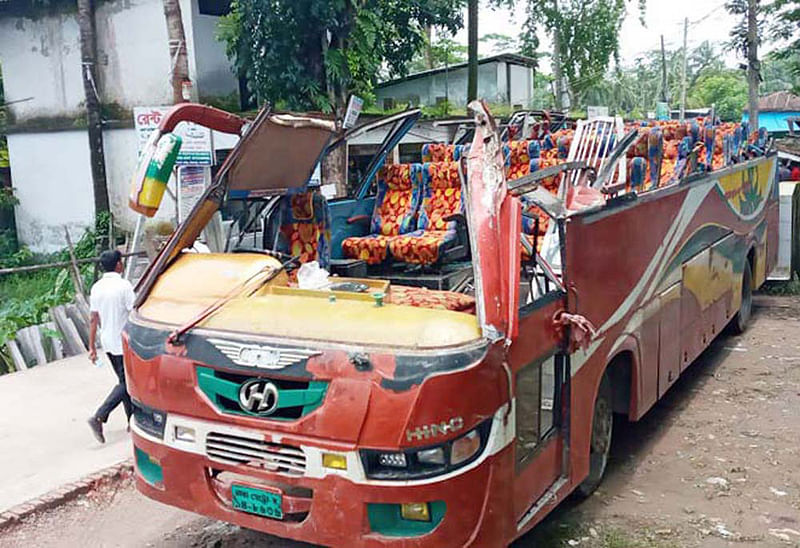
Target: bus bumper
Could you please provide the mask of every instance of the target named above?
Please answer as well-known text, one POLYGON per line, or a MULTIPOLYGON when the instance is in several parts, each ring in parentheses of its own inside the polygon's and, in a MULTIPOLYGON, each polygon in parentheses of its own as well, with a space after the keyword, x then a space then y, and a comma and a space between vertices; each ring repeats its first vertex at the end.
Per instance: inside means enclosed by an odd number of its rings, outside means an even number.
POLYGON ((318 544, 337 546, 434 546, 504 545, 508 534, 501 516, 508 515, 508 508, 497 507, 504 504, 499 494, 507 491, 496 484, 501 481, 500 461, 511 458, 510 448, 489 457, 470 470, 438 481, 434 478, 427 483, 387 482, 358 483, 340 475, 330 474, 317 478, 284 476, 244 466, 224 464, 200 454, 180 450, 155 441, 135 428, 132 434, 135 453, 137 489, 148 497, 166 504, 276 536, 318 544), (265 517, 233 509, 231 490, 233 483, 281 495, 283 519, 265 517), (428 503, 429 522, 402 519, 401 504, 428 503))

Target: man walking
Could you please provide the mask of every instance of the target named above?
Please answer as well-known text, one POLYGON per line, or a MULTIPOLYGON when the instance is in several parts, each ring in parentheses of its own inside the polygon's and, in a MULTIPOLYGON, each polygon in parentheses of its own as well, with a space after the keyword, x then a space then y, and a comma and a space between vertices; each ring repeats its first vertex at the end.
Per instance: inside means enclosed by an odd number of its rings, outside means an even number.
POLYGON ((103 424, 107 422, 110 413, 122 402, 128 421, 132 413, 131 401, 127 392, 122 353, 122 331, 134 302, 134 293, 131 283, 121 277, 123 269, 120 251, 114 250, 106 250, 100 256, 100 264, 104 274, 92 287, 90 297, 91 318, 89 344, 90 348, 89 358, 94 362, 97 360, 96 337, 98 327, 100 327, 100 342, 110 361, 119 382, 112 390, 95 414, 87 420, 96 439, 101 443, 105 443, 103 424))

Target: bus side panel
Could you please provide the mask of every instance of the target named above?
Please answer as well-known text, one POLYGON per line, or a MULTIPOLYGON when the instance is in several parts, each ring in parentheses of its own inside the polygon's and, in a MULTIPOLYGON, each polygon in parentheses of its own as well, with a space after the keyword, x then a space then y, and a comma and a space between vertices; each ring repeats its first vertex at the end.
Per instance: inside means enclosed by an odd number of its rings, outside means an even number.
POLYGON ((683 264, 683 271, 680 320, 681 330, 681 372, 708 346, 715 336, 727 323, 739 306, 741 276, 745 254, 744 240, 733 234, 729 234, 709 247, 700 252, 683 264))
POLYGON ((680 350, 681 336, 680 323, 681 301, 681 283, 676 283, 658 296, 658 304, 661 308, 659 323, 658 387, 658 397, 660 398, 678 377, 680 372, 680 350))
MULTIPOLYGON (((641 312, 643 316, 642 323, 638 335, 641 363, 654 364, 659 363, 660 341, 660 329, 662 314, 659 298, 655 296, 641 312)), ((658 369, 654 367, 645 367, 640 369, 639 385, 640 391, 638 406, 641 411, 637 416, 643 413, 645 409, 649 409, 657 400, 659 383, 658 369)))

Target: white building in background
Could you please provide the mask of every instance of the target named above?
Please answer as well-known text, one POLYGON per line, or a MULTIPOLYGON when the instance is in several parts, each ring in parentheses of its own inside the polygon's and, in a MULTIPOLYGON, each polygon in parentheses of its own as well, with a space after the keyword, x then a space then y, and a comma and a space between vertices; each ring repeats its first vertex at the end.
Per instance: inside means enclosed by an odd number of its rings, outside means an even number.
MULTIPOLYGON (((410 103, 413 106, 432 106, 447 101, 453 106, 465 106, 467 101, 467 62, 411 74, 405 77, 381 83, 376 86, 375 93, 379 107, 387 110, 410 103)), ((533 97, 534 74, 536 60, 522 55, 506 53, 483 58, 478 61, 478 97, 484 98, 491 103, 517 105, 521 108, 531 108, 533 97)))
MULTIPOLYGON (((11 121, 8 138, 12 182, 20 203, 15 210, 19 240, 36 251, 49 252, 64 247, 64 226, 69 227, 75 238, 94 221, 94 206, 87 134, 85 128, 85 115, 78 25, 74 2, 53 1, 46 7, 33 7, 29 0, 0 0, 0 64, 11 121)), ((138 146, 132 115, 133 107, 162 105, 171 103, 170 57, 162 0, 109 0, 96 3, 96 24, 98 59, 98 92, 107 110, 104 137, 107 178, 111 207, 117 223, 127 228, 132 227, 134 216, 127 206, 128 183, 136 164, 138 146)), ((181 5, 193 92, 200 100, 230 96, 238 92, 239 84, 224 53, 224 45, 215 39, 218 17, 228 9, 228 2, 217 0, 181 0, 181 5)))

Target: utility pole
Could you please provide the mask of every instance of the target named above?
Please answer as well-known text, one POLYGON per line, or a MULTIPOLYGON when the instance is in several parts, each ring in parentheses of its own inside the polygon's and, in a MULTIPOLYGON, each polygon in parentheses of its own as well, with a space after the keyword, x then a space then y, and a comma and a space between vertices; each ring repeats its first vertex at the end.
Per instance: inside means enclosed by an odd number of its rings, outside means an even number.
MULTIPOLYGON (((94 8, 93 0, 77 0, 79 32, 81 50, 82 76, 86 106, 91 172, 93 187, 95 218, 102 213, 109 212, 109 200, 106 177, 99 91, 97 83, 96 58, 97 57, 94 8)), ((101 238, 97 243, 100 249, 107 247, 106 234, 98 234, 101 238)))
POLYGON ((661 56, 662 66, 661 99, 664 103, 668 102, 667 93, 667 74, 665 53, 664 37, 662 33, 661 38, 661 56))
POLYGON ((468 0, 468 78, 467 103, 477 99, 478 89, 478 12, 479 4, 478 0, 468 0))
POLYGON ((681 81, 681 92, 680 115, 680 120, 682 123, 685 119, 686 95, 687 64, 687 57, 688 55, 687 48, 688 20, 688 16, 684 21, 683 46, 682 72, 681 81))
POLYGON ((760 70, 760 66, 757 53, 758 43, 757 13, 758 11, 758 0, 748 0, 748 11, 747 15, 748 21, 747 39, 748 43, 748 94, 749 110, 748 117, 751 131, 758 131, 759 127, 759 112, 758 105, 760 70))

